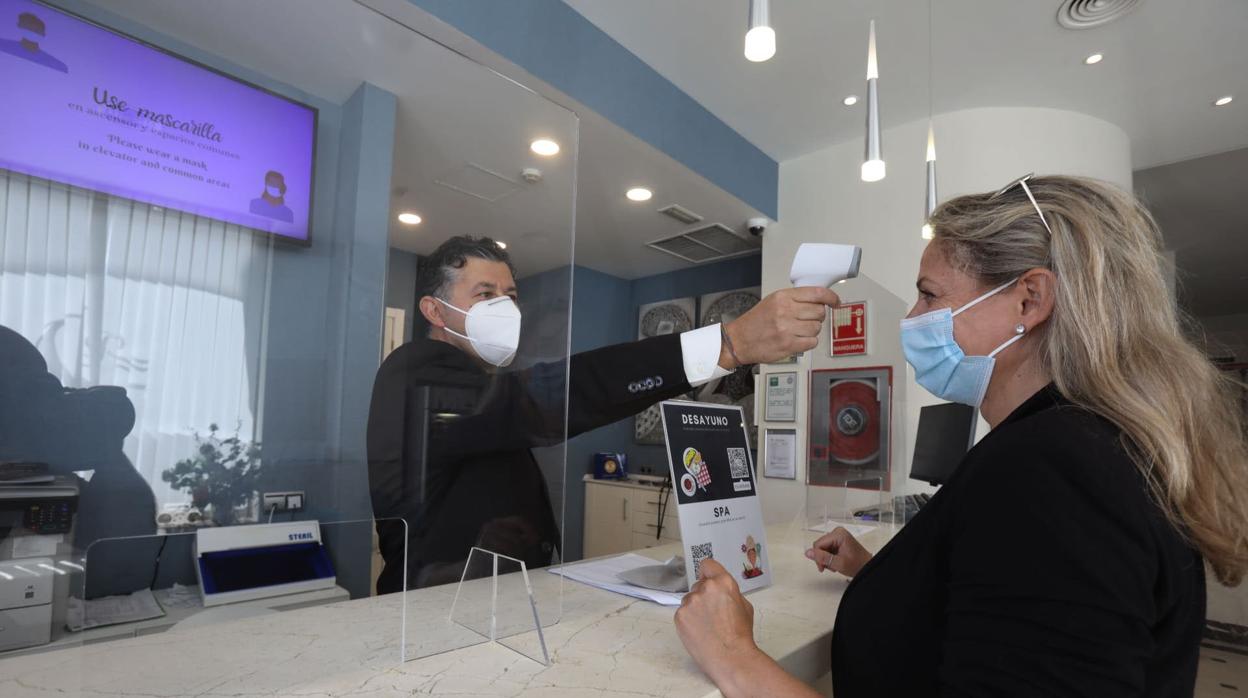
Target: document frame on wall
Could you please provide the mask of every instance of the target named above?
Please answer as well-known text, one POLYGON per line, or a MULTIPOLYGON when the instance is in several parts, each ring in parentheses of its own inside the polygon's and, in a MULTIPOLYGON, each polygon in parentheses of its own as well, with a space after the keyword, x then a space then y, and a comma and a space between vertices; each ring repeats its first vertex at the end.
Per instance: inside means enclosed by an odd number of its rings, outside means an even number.
POLYGON ((891 425, 892 366, 867 366, 842 369, 819 369, 811 371, 808 414, 809 419, 807 463, 807 484, 811 486, 880 490, 891 489, 891 425))
POLYGON ((795 422, 797 417, 797 409, 798 371, 785 371, 764 374, 764 422, 795 422))

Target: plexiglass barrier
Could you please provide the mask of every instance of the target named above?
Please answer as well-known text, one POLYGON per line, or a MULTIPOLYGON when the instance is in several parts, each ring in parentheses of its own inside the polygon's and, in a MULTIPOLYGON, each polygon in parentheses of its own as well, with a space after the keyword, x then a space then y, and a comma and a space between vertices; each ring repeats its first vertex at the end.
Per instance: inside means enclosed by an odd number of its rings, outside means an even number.
MULTIPOLYGON (((41 5, 34 8, 55 35, 84 18, 96 30, 120 14, 136 37, 163 50, 195 48, 195 62, 229 73, 242 63, 265 90, 318 110, 307 244, 207 215, 17 170, 0 171, 0 463, 37 467, 43 490, 13 492, 14 506, 0 509, 0 590, 11 581, 18 607, 39 606, 35 635, 0 630, 0 682, 20 675, 74 694, 87 687, 138 693, 143 682, 107 664, 124 650, 151 659, 153 685, 161 668, 188 678, 159 690, 186 694, 228 679, 243 693, 252 688, 230 661, 257 668, 254 685, 314 685, 329 678, 490 640, 448 617, 457 587, 477 579, 474 547, 498 555, 497 599, 528 598, 525 621, 535 628, 561 619, 562 579, 542 569, 560 561, 563 548, 568 357, 578 123, 575 114, 417 32, 409 3, 330 3, 311 14, 296 0, 237 7, 230 46, 209 30, 221 10, 191 3, 160 13, 138 0, 105 14, 81 2, 82 18, 41 5), (336 588, 294 590, 315 606, 244 619, 259 602, 228 588, 188 626, 198 639, 180 648, 166 626, 205 598, 192 556, 199 533, 266 529, 315 520, 336 588), (498 357, 465 318, 478 301, 515 296, 522 322, 514 358, 498 357), (321 660, 309 680, 281 675, 283 637, 277 618, 321 660), (297 58, 263 48, 292 29, 293 15, 303 46, 367 46, 346 62, 333 50, 297 58), (437 258, 437 248, 457 236, 470 236, 467 270, 461 249, 437 258), (538 139, 553 142, 559 152, 539 156, 530 145, 538 139), (311 74, 334 77, 314 85, 282 82, 311 74), (73 649, 99 642, 110 646, 89 658, 73 649), (252 634, 274 642, 247 657, 252 634), (319 631, 301 623, 301 613, 327 620, 319 631), (22 578, 42 579, 27 600, 22 578), (400 212, 419 216, 419 227, 398 222, 400 212), (212 616, 231 619, 195 627, 212 616)), ((307 538, 262 563, 215 551, 229 578, 321 567, 300 556, 307 538)), ((224 127, 232 82, 201 117, 224 127)), ((186 142, 167 139, 163 151, 184 158, 186 142)), ((474 608, 468 588, 457 612, 474 608)))
POLYGON ((389 590, 406 577, 408 634, 405 658, 416 659, 557 623, 561 616, 561 581, 544 569, 560 561, 563 546, 568 387, 575 170, 578 154, 578 120, 573 113, 411 30, 414 8, 406 3, 369 3, 369 28, 388 50, 371 58, 399 100, 394 171, 395 211, 409 206, 423 217, 418 235, 392 236, 392 271, 413 253, 423 256, 407 297, 415 299, 407 338, 384 359, 373 380, 367 430, 370 492, 375 514, 409 520, 406 561, 399 561, 386 542, 394 537, 383 530, 380 548, 386 564, 377 589, 389 590), (472 618, 486 613, 495 624, 493 633, 472 618), (536 139, 549 142, 542 156, 531 146, 536 139), (497 583, 498 596, 479 592, 497 583), (460 623, 447 616, 453 603, 460 623), (488 237, 469 242, 452 236, 488 237))

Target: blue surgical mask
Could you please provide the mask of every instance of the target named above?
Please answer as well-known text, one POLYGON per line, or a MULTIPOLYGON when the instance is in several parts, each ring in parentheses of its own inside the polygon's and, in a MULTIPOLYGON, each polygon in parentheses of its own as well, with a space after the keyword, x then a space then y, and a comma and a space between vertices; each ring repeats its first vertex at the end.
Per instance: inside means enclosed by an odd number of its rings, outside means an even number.
POLYGON ((266 190, 269 196, 273 198, 282 198, 283 194, 282 189, 276 186, 267 186, 266 190))
POLYGON ((22 29, 20 32, 21 38, 31 43, 38 45, 44 40, 44 36, 33 31, 22 29))
POLYGON ((1023 336, 1025 329, 1021 324, 1017 326, 1015 336, 1003 343, 987 356, 967 356, 955 340, 953 317, 1017 283, 1016 279, 994 289, 964 305, 955 311, 944 308, 901 321, 901 343, 908 363, 914 368, 917 382, 931 393, 943 399, 976 407, 980 405, 990 381, 995 362, 995 356, 1023 336))

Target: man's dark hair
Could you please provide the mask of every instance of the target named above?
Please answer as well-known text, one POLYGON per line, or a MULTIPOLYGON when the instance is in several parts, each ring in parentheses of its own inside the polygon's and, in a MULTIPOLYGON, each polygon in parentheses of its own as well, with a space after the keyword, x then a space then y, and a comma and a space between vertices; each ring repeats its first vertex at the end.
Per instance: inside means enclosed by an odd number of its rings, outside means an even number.
MULTIPOLYGON (((508 254, 497 242, 488 237, 455 236, 442 243, 430 254, 419 259, 415 293, 417 303, 426 295, 448 300, 450 287, 458 277, 459 272, 470 258, 506 263, 514 278, 516 272, 508 254)), ((422 314, 417 313, 418 322, 422 322, 427 326, 422 314)))

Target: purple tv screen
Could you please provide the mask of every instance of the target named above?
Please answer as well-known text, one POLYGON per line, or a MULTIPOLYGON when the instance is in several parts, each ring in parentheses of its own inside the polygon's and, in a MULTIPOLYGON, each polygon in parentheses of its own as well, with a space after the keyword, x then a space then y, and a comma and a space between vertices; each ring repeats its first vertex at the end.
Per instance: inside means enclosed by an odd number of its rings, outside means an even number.
POLYGON ((0 115, 0 167, 48 179, 250 227, 305 243, 309 242, 309 218, 317 110, 284 98, 30 0, 0 0, 0 83, 9 99, 0 115))

